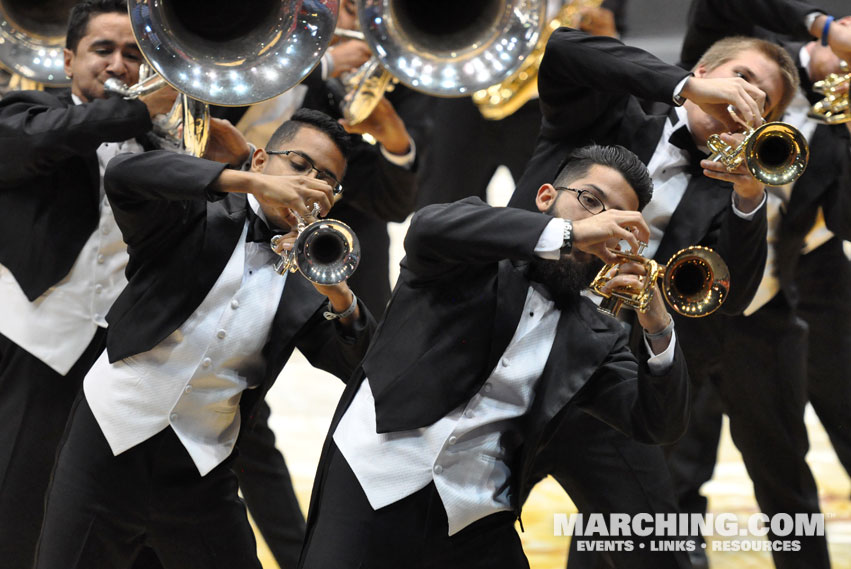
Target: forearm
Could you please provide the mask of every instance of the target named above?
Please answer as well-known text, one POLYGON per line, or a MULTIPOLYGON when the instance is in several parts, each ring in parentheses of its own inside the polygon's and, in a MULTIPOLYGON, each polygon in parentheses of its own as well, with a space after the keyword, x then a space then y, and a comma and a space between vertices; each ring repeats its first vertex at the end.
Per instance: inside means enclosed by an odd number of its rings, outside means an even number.
POLYGON ((576 30, 562 28, 553 33, 540 68, 539 84, 542 100, 550 95, 556 96, 568 89, 580 93, 589 88, 598 93, 629 94, 643 99, 670 103, 675 86, 689 73, 676 66, 665 63, 646 51, 625 45, 618 40, 606 37, 590 36, 576 30))
POLYGON ((46 104, 56 99, 44 98, 44 104, 23 99, 23 95, 7 95, 0 108, 0 146, 4 157, 0 177, 1 181, 13 181, 57 166, 70 157, 91 155, 104 142, 119 142, 142 135, 150 130, 151 124, 145 105, 136 101, 125 101, 118 98, 94 101, 83 105, 51 106, 46 104))
POLYGON ((413 272, 421 274, 444 269, 450 266, 487 264, 505 259, 530 260, 534 258, 537 242, 552 217, 538 212, 530 212, 512 208, 493 208, 476 198, 468 198, 459 202, 428 206, 418 211, 412 220, 405 242, 408 266, 413 272))
POLYGON ((764 270, 767 252, 767 244, 766 240, 767 224, 765 208, 761 208, 751 220, 742 219, 729 208, 722 222, 716 250, 728 266, 730 273, 730 291, 720 311, 730 315, 741 314, 750 303, 760 284, 764 270))
POLYGON ((230 176, 246 173, 226 169, 224 164, 186 155, 165 151, 153 151, 140 154, 118 156, 109 163, 104 176, 104 186, 112 202, 121 209, 137 202, 162 201, 203 200, 214 198, 217 190, 217 183, 225 173, 230 183, 235 184, 230 176))

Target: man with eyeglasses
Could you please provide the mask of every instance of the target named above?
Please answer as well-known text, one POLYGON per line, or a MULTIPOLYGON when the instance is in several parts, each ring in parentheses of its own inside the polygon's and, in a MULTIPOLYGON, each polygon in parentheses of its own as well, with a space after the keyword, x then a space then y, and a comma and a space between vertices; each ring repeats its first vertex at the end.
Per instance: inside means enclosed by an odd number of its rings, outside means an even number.
MULTIPOLYGON (((399 280, 373 346, 341 397, 320 462, 308 517, 308 535, 300 566, 309 569, 380 567, 491 569, 529 567, 513 525, 531 485, 529 474, 536 454, 565 410, 571 407, 599 418, 645 443, 675 440, 685 427, 688 379, 669 316, 657 290, 649 310, 638 318, 646 333, 644 348, 637 358, 627 347, 627 335, 615 321, 599 313, 595 305, 580 294, 620 239, 635 246, 650 233, 638 210, 650 200, 653 184, 638 157, 620 146, 591 146, 572 152, 553 183, 542 184, 536 196, 536 212, 490 207, 478 198, 425 207, 414 215, 407 236, 399 280)), ((613 278, 611 286, 637 286, 644 277, 642 266, 630 265, 613 278)))
MULTIPOLYGON (((164 151, 118 156, 107 169, 104 183, 129 251, 128 285, 110 311, 107 349, 89 371, 68 425, 50 489, 36 566, 41 569, 128 567, 145 545, 152 548, 165 568, 260 568, 254 537, 231 469, 237 437, 296 347, 316 366, 347 380, 364 353, 375 323, 345 282, 327 286, 311 284, 299 274, 278 274, 273 266, 280 252, 291 250, 296 234, 294 212, 304 217, 316 203, 322 216, 330 209, 346 166, 349 137, 333 119, 317 111, 301 110, 277 130, 265 148, 254 151, 249 172, 225 168, 225 164, 164 151), (274 233, 286 235, 276 251, 271 250, 270 239, 274 233)), ((226 147, 248 149, 245 141, 234 128, 226 147)))

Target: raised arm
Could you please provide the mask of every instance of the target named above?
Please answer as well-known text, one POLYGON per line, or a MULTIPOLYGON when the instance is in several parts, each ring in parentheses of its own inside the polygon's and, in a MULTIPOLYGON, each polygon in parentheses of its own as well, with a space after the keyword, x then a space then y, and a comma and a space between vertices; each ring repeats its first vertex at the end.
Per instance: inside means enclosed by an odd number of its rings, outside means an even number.
POLYGON ((53 169, 70 157, 92 155, 103 142, 119 142, 142 135, 151 129, 151 122, 147 106, 139 101, 127 101, 117 97, 102 99, 79 105, 66 105, 51 94, 28 91, 8 94, 0 103, 0 151, 3 157, 3 164, 0 170, 0 184, 14 184, 53 169))
POLYGON ((570 28, 562 28, 552 33, 539 72, 539 90, 542 110, 544 114, 543 133, 547 136, 569 136, 573 133, 601 133, 615 127, 620 113, 613 111, 625 106, 628 94, 648 100, 672 104, 675 87, 689 74, 685 70, 665 63, 643 50, 625 45, 613 38, 592 36, 570 28))
POLYGON ((435 204, 419 210, 413 218, 405 239, 406 267, 421 278, 438 277, 463 270, 466 266, 494 263, 504 259, 529 260, 533 257, 536 244, 546 226, 553 219, 547 215, 511 208, 491 207, 478 198, 472 197, 450 204, 435 204))

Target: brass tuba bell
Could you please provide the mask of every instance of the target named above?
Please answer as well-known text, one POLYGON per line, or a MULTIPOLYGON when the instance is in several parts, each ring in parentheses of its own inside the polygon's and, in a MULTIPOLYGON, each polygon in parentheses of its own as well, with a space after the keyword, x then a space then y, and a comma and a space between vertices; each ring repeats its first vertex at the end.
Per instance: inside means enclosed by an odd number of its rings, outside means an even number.
MULTIPOLYGON (((304 218, 293 212, 298 221, 298 236, 292 250, 281 255, 281 259, 275 263, 275 269, 279 274, 300 271, 305 278, 317 284, 324 285, 337 284, 349 278, 355 271, 360 259, 360 245, 356 235, 349 226, 339 220, 329 219, 318 220, 308 224, 304 218)), ((274 236, 271 241, 270 246, 275 249, 282 236, 274 236)), ((313 219, 318 213, 318 205, 314 204, 313 212, 308 216, 313 219)))
POLYGON ((501 81, 513 73, 533 50, 544 25, 546 1, 540 0, 357 0, 359 25, 373 53, 383 67, 403 84, 431 95, 443 97, 466 96, 501 81))
POLYGON ((65 45, 66 29, 70 10, 79 0, 0 0, 0 64, 14 75, 10 88, 32 89, 47 86, 64 86, 69 82, 65 74, 63 49, 65 45))
POLYGON ((766 123, 755 129, 741 121, 732 106, 728 106, 728 111, 735 120, 745 125, 747 129, 744 140, 735 148, 723 142, 718 134, 711 135, 706 143, 713 154, 707 159, 723 163, 728 171, 734 170, 744 162, 747 168, 756 179, 768 186, 781 186, 794 181, 805 171, 808 162, 809 150, 807 141, 803 134, 793 126, 783 122, 772 122, 766 123))
POLYGON ((615 252, 619 258, 618 263, 604 265, 590 285, 591 291, 604 298, 599 307, 600 311, 615 317, 623 306, 642 312, 646 311, 652 298, 655 282, 659 281, 664 298, 676 313, 689 317, 701 317, 709 315, 720 307, 726 299, 730 285, 729 269, 721 257, 713 250, 700 246, 692 246, 676 252, 664 266, 640 255, 643 244, 638 253, 615 252), (601 289, 609 282, 613 269, 624 262, 635 262, 643 265, 646 271, 643 287, 637 291, 629 289, 617 289, 606 293, 601 289))
POLYGON ((338 11, 338 0, 315 2, 293 2, 286 0, 258 0, 248 3, 229 0, 129 0, 128 5, 133 33, 145 59, 159 77, 143 85, 129 87, 112 84, 107 88, 128 96, 139 96, 167 83, 183 94, 178 105, 188 109, 185 116, 174 119, 170 116, 166 121, 174 131, 183 125, 185 149, 196 155, 203 151, 203 140, 185 140, 187 130, 206 136, 209 120, 208 104, 227 106, 249 105, 277 96, 302 81, 317 64, 332 39, 338 11))

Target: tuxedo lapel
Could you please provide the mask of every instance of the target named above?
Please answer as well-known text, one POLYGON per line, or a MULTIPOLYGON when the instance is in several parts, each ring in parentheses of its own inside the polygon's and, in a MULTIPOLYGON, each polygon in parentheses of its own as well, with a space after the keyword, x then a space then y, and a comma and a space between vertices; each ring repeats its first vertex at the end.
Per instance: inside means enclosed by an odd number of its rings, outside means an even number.
POLYGON ((279 355, 280 351, 288 345, 296 334, 315 313, 324 299, 307 279, 297 273, 291 273, 286 276, 287 280, 277 308, 270 336, 269 344, 272 353, 277 355, 268 360, 271 365, 285 360, 279 355))
MULTIPOLYGON (((245 194, 237 193, 228 193, 226 197, 217 202, 207 202, 206 224, 199 262, 196 266, 197 272, 194 280, 199 284, 204 296, 209 292, 231 257, 236 243, 242 233, 246 215, 247 201, 245 194)), ((191 300, 196 307, 204 297, 191 300)))
POLYGON ((496 315, 494 321, 494 332, 486 368, 489 371, 493 369, 499 358, 505 351, 517 327, 525 302, 529 282, 525 276, 526 264, 514 265, 511 261, 505 260, 499 263, 497 283, 497 298, 496 315))
POLYGON ((693 171, 690 181, 684 194, 665 229, 664 234, 655 257, 658 262, 666 263, 672 255, 682 248, 699 244, 708 233, 711 225, 718 213, 731 204, 730 184, 720 183, 705 176, 701 173, 693 171))
POLYGON ((610 352, 618 334, 603 323, 598 315, 587 314, 597 309, 583 299, 575 314, 563 312, 559 320, 555 340, 550 354, 543 372, 541 382, 537 392, 534 415, 536 422, 545 423, 557 414, 576 394, 587 382, 603 362, 610 352))

